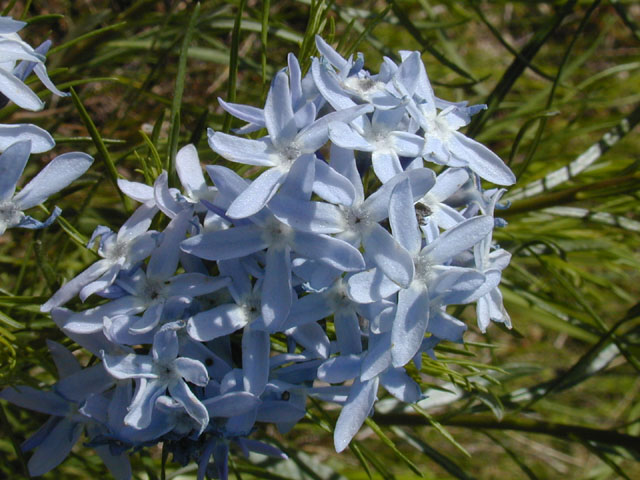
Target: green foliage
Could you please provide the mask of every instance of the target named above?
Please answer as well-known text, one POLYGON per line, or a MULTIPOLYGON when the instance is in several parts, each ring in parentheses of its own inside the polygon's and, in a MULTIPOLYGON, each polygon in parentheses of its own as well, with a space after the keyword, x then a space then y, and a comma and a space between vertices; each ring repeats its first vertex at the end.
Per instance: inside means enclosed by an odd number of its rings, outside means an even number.
MULTIPOLYGON (((337 413, 333 406, 313 403, 306 422, 285 437, 273 430, 261 432, 290 454, 288 462, 233 457, 231 478, 416 478, 580 478, 640 478, 640 303, 640 176, 636 125, 640 122, 640 41, 637 4, 630 1, 502 1, 406 0, 372 1, 355 8, 342 1, 312 0, 265 2, 107 1, 9 3, 3 13, 28 19, 30 36, 55 42, 46 64, 57 86, 72 90, 73 99, 57 99, 35 82, 47 104, 45 114, 20 112, 20 121, 38 124, 55 134, 58 154, 67 148, 88 151, 99 159, 85 177, 49 200, 65 209, 55 225, 41 232, 9 231, 0 241, 0 387, 18 383, 44 385, 53 381, 52 366, 44 342, 48 337, 73 346, 38 307, 60 284, 86 268, 97 257, 85 244, 96 224, 119 228, 128 212, 115 185, 118 176, 151 183, 164 166, 172 167, 178 145, 195 142, 204 163, 221 162, 202 139, 206 126, 225 131, 236 125, 218 106, 217 97, 252 105, 261 103, 273 73, 286 64, 286 53, 293 50, 303 63, 315 51, 313 36, 320 32, 345 54, 362 50, 373 70, 384 54, 397 60, 397 50, 420 50, 439 97, 489 105, 466 130, 498 153, 518 175, 518 183, 505 198, 512 201, 511 208, 496 213, 509 223, 495 234, 496 241, 513 254, 512 265, 505 271, 502 291, 515 328, 510 331, 493 326, 485 336, 476 331, 471 307, 460 313, 470 326, 465 346, 448 345, 437 348, 438 362, 425 357, 422 370, 410 372, 428 394, 413 410, 385 397, 349 451, 337 456, 332 450, 331 434, 337 413)), ((0 404, 0 477, 25 478, 25 459, 17 446, 42 423, 42 417, 0 404)), ((137 478, 195 478, 193 466, 180 469, 170 462, 161 470, 161 451, 131 456, 137 478)), ((105 478, 102 464, 82 446, 62 467, 44 478, 105 478)), ((18 121, 17 109, 8 107, 0 111, 0 121, 18 121)), ((79 350, 83 362, 95 361, 79 350)), ((35 160, 27 177, 39 168, 35 160)))

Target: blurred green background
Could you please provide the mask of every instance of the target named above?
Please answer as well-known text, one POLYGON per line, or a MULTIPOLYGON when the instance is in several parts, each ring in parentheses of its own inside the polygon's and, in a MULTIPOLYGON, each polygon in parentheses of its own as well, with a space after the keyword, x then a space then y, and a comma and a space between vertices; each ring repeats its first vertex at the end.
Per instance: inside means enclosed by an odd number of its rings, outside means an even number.
MULTIPOLYGON (((318 479, 361 478, 495 479, 587 479, 640 478, 640 269, 640 141, 634 128, 640 120, 640 4, 633 1, 319 1, 202 1, 190 45, 183 42, 195 3, 184 1, 4 1, 4 13, 30 22, 20 35, 33 46, 48 38, 54 42, 46 63, 52 79, 63 90, 75 89, 76 99, 52 97, 36 80, 32 86, 48 104, 44 111, 31 113, 9 106, 0 111, 0 123, 31 122, 50 130, 58 143, 53 152, 32 157, 25 179, 56 155, 72 149, 92 153, 97 160, 86 175, 46 203, 63 207, 62 219, 46 231, 9 231, 0 240, 0 387, 23 382, 42 387, 54 382, 54 370, 44 342, 48 337, 75 348, 37 307, 61 284, 88 266, 97 256, 83 246, 96 225, 120 226, 132 209, 114 187, 115 176, 151 183, 179 146, 195 142, 203 163, 225 163, 206 146, 206 127, 222 130, 238 125, 219 108, 217 97, 261 107, 273 74, 286 65, 287 52, 296 54, 306 69, 315 50, 313 38, 318 32, 345 56, 360 51, 369 70, 376 72, 383 56, 399 61, 398 50, 419 50, 438 98, 489 105, 464 131, 496 151, 514 170, 519 181, 504 198, 512 200, 511 209, 497 212, 509 225, 495 233, 495 240, 514 255, 511 266, 504 272, 502 290, 515 328, 508 330, 492 324, 485 336, 476 329, 473 306, 457 312, 470 326, 463 345, 447 344, 437 348, 438 362, 426 359, 422 371, 411 372, 430 394, 423 408, 401 407, 381 394, 378 412, 341 456, 333 452, 331 430, 338 413, 334 405, 310 404, 307 420, 285 436, 270 427, 255 434, 279 444, 292 460, 279 463, 233 455, 230 478, 318 479)), ((25 478, 24 459, 14 448, 45 422, 43 416, 0 404, 0 478, 25 478)), ((170 462, 161 469, 161 448, 152 448, 132 455, 137 479, 195 478, 193 466, 182 469, 170 462)), ((100 460, 79 444, 69 460, 43 478, 108 478, 100 460)))

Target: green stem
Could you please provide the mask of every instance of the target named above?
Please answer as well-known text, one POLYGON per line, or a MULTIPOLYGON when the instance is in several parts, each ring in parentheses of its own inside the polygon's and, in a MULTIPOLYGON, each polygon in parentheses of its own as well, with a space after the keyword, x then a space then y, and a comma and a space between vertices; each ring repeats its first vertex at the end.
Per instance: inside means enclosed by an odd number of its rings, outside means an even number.
MULTIPOLYGON (((640 437, 617 432, 612 430, 607 430, 527 418, 506 418, 499 421, 492 415, 460 415, 449 418, 443 418, 439 421, 442 425, 475 429, 504 430, 510 430, 548 435, 562 439, 580 438, 584 440, 624 447, 640 453, 640 437)), ((374 416, 374 421, 381 425, 410 426, 429 425, 428 421, 422 416, 414 414, 382 414, 374 416)))

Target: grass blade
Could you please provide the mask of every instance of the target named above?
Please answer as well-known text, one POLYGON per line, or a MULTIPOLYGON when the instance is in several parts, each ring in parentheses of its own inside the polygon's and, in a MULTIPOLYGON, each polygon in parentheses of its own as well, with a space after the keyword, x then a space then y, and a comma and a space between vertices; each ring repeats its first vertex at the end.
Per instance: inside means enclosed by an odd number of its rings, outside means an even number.
POLYGON ((568 15, 572 13, 577 0, 570 0, 561 7, 552 20, 546 23, 546 27, 539 30, 527 44, 523 48, 505 72, 500 80, 488 97, 486 101, 487 109, 477 114, 473 119, 467 131, 468 137, 474 137, 478 135, 487 121, 508 93, 541 48, 568 15))
POLYGON ((393 450, 396 456, 402 460, 414 473, 422 478, 423 474, 414 463, 399 450, 394 443, 382 430, 375 422, 375 421, 368 417, 365 419, 365 423, 373 430, 383 443, 393 450))
POLYGON ((126 211, 130 211, 129 203, 123 193, 119 189, 117 184, 118 174, 113 160, 98 130, 92 120, 75 90, 71 86, 70 90, 73 102, 79 114, 81 119, 88 131, 98 152, 98 154, 105 165, 107 172, 109 178, 120 197, 123 205, 126 211))
POLYGON ((186 74, 187 54, 190 44, 194 34, 196 22, 200 8, 200 3, 196 3, 190 18, 184 37, 180 54, 171 109, 168 146, 166 169, 168 173, 170 185, 175 182, 175 158, 177 153, 178 147, 180 123, 180 109, 182 102, 186 74))

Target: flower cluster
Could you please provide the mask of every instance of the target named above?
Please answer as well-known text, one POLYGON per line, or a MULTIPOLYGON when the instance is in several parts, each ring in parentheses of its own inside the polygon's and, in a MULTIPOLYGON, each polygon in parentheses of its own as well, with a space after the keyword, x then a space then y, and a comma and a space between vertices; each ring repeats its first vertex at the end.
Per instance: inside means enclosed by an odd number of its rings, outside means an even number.
MULTIPOLYGON (((53 138, 46 130, 31 124, 21 124, 9 125, 0 124, 0 206, 0 236, 9 228, 16 227, 32 229, 42 228, 51 224, 61 212, 57 207, 45 222, 41 222, 23 213, 23 211, 38 205, 82 175, 89 167, 94 159, 85 153, 75 152, 60 155, 54 159, 18 193, 14 195, 17 183, 23 171, 31 153, 41 153, 51 150, 55 145, 53 138)), ((41 110, 45 106, 41 99, 23 82, 32 71, 52 93, 61 96, 66 95, 57 89, 49 78, 44 63, 44 54, 49 50, 50 42, 46 41, 35 49, 20 39, 17 33, 27 24, 8 17, 0 17, 0 108, 5 106, 10 101, 22 108, 33 111, 41 110)))
POLYGON ((99 241, 97 261, 55 293, 42 307, 68 336, 102 360, 83 369, 72 354, 55 342, 49 342, 61 379, 45 393, 25 386, 3 390, 0 397, 52 417, 24 446, 35 451, 28 464, 32 475, 43 474, 63 460, 83 432, 118 480, 132 477, 127 452, 161 442, 179 463, 197 461, 199 480, 207 474, 226 479, 229 448, 285 457, 275 446, 248 438, 259 423, 270 423, 287 432, 305 415, 307 396, 342 405, 334 435, 335 450, 344 450, 373 409, 380 386, 403 402, 417 402, 423 396, 420 386, 405 370, 412 360, 420 368, 423 353, 434 356, 433 348, 442 341, 460 342, 467 327, 446 307, 475 303, 479 328, 484 331, 492 320, 510 325, 498 287, 511 255, 492 243, 492 230, 502 223, 493 216, 504 189, 483 190, 481 180, 505 187, 516 181, 511 171, 492 151, 458 131, 483 107, 452 103, 435 97, 418 52, 402 52, 400 65, 386 57, 378 75, 365 70, 362 56, 345 59, 318 37, 319 58, 314 58, 309 72, 303 76, 296 56, 288 55, 288 67, 274 77, 263 109, 220 101, 225 111, 248 123, 236 132, 241 135, 266 129, 267 135, 257 139, 208 130, 208 146, 228 161, 264 168, 251 182, 225 166, 206 165, 207 183, 194 145, 181 148, 175 161, 181 188, 170 185, 166 171, 151 186, 120 179, 120 189, 141 204, 118 232, 98 226, 89 245, 99 241), (77 295, 84 300, 93 294, 104 299, 98 306, 78 312, 62 307, 77 295), (152 225, 167 225, 160 231, 151 230, 152 225))

